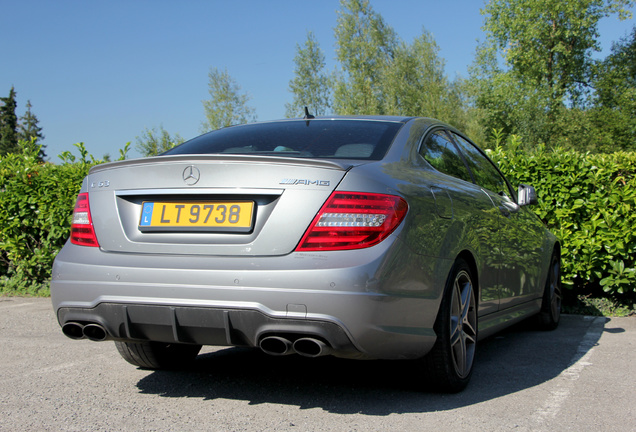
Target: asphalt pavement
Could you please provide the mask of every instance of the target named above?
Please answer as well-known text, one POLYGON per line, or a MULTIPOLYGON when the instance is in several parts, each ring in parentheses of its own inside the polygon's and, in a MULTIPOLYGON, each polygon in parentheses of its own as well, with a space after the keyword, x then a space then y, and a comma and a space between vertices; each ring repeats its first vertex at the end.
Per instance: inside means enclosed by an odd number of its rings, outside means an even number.
POLYGON ((565 315, 557 331, 539 332, 527 321, 479 344, 474 375, 468 388, 460 394, 438 394, 414 385, 420 366, 418 362, 345 360, 328 357, 308 359, 297 356, 271 357, 250 349, 206 347, 190 370, 166 372, 137 369, 120 358, 112 342, 74 341, 64 337, 55 319, 49 299, 0 297, 0 431, 169 431, 485 431, 636 431, 636 318, 605 318, 565 315))

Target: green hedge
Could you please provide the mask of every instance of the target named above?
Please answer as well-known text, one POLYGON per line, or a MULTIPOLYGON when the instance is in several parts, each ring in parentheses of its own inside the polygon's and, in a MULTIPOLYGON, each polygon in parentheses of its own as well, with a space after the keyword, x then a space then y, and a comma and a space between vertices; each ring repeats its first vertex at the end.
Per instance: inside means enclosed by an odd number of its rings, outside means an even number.
POLYGON ((37 149, 22 142, 24 154, 10 154, 0 158, 0 275, 0 293, 47 295, 53 260, 69 236, 73 207, 83 179, 92 165, 98 162, 86 160, 87 153, 82 145, 77 145, 83 158, 78 162, 70 153, 65 152, 65 163, 58 165, 40 162, 37 157, 37 149))
MULTIPOLYGON (((602 287, 606 294, 625 302, 634 302, 636 295, 636 238, 632 230, 636 224, 636 153, 592 154, 566 150, 545 151, 542 147, 530 154, 519 150, 514 144, 487 151, 514 185, 521 183, 535 185, 539 198, 539 205, 533 207, 534 211, 562 241, 563 283, 576 294, 602 287)), ((48 294, 48 284, 53 259, 68 237, 73 206, 83 178, 94 164, 101 162, 89 155, 82 144, 77 144, 80 154, 78 160, 69 152, 62 153, 62 165, 38 162, 36 149, 25 146, 24 154, 0 157, 0 293, 33 293, 48 294)), ((127 147, 120 153, 120 159, 125 158, 127 147)))
POLYGON ((601 287, 605 293, 620 300, 633 303, 636 296, 636 271, 635 267, 636 238, 633 231, 636 224, 636 153, 619 152, 611 154, 594 154, 558 149, 548 151, 541 147, 529 155, 513 145, 505 148, 500 147, 487 151, 511 182, 517 184, 521 183, 533 185, 537 190, 539 205, 532 208, 562 242, 563 283, 577 292, 594 292, 596 287, 601 287))

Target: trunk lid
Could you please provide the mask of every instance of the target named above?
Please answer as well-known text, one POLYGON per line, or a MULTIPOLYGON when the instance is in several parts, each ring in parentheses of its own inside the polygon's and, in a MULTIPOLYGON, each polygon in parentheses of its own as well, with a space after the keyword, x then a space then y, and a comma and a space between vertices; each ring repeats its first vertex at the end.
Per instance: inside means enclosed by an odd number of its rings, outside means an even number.
POLYGON ((352 164, 339 161, 260 156, 223 155, 166 156, 118 162, 96 166, 90 171, 87 181, 92 219, 100 247, 106 252, 191 255, 254 256, 283 255, 293 251, 322 205, 340 182, 352 164))

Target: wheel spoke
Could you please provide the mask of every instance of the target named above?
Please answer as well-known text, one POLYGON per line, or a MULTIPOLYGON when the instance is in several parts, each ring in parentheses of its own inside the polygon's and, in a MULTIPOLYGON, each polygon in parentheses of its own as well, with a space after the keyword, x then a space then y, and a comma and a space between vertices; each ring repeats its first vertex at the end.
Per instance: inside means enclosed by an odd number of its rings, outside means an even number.
POLYGON ((474 344, 475 340, 476 332, 474 328, 473 329, 473 324, 468 321, 467 320, 463 326, 464 333, 468 339, 469 338, 474 344))
POLYGON ((471 370, 476 340, 476 319, 473 288, 469 275, 465 272, 461 272, 455 276, 451 301, 450 328, 450 345, 452 356, 452 360, 457 374, 461 377, 467 376, 471 370))
POLYGON ((459 327, 458 322, 457 320, 451 320, 451 328, 450 341, 451 345, 453 345, 457 343, 457 342, 461 336, 461 331, 459 327))
POLYGON ((466 317, 470 304, 470 299, 472 290, 472 286, 470 282, 466 282, 463 287, 461 291, 461 301, 462 317, 466 317))
POLYGON ((457 342, 452 348, 454 357, 454 362, 458 372, 460 375, 464 375, 466 371, 467 357, 466 347, 464 338, 460 337, 457 342))

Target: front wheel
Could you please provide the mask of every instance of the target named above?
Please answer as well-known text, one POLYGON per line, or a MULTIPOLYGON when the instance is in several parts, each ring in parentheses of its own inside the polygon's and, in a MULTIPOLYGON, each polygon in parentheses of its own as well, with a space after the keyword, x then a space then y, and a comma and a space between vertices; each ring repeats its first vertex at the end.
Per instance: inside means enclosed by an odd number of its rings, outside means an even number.
POLYGON ((193 361, 196 357, 201 349, 201 345, 182 344, 173 344, 147 341, 143 342, 122 342, 116 341, 115 344, 119 353, 124 360, 136 366, 147 369, 174 369, 182 367, 193 361))
POLYGON ((425 358, 425 362, 430 382, 439 390, 449 392, 457 392, 463 390, 469 382, 472 372, 477 340, 477 314, 475 296, 475 288, 471 271, 467 263, 462 259, 458 259, 451 270, 446 285, 444 294, 434 328, 437 334, 437 340, 432 350, 425 358))

